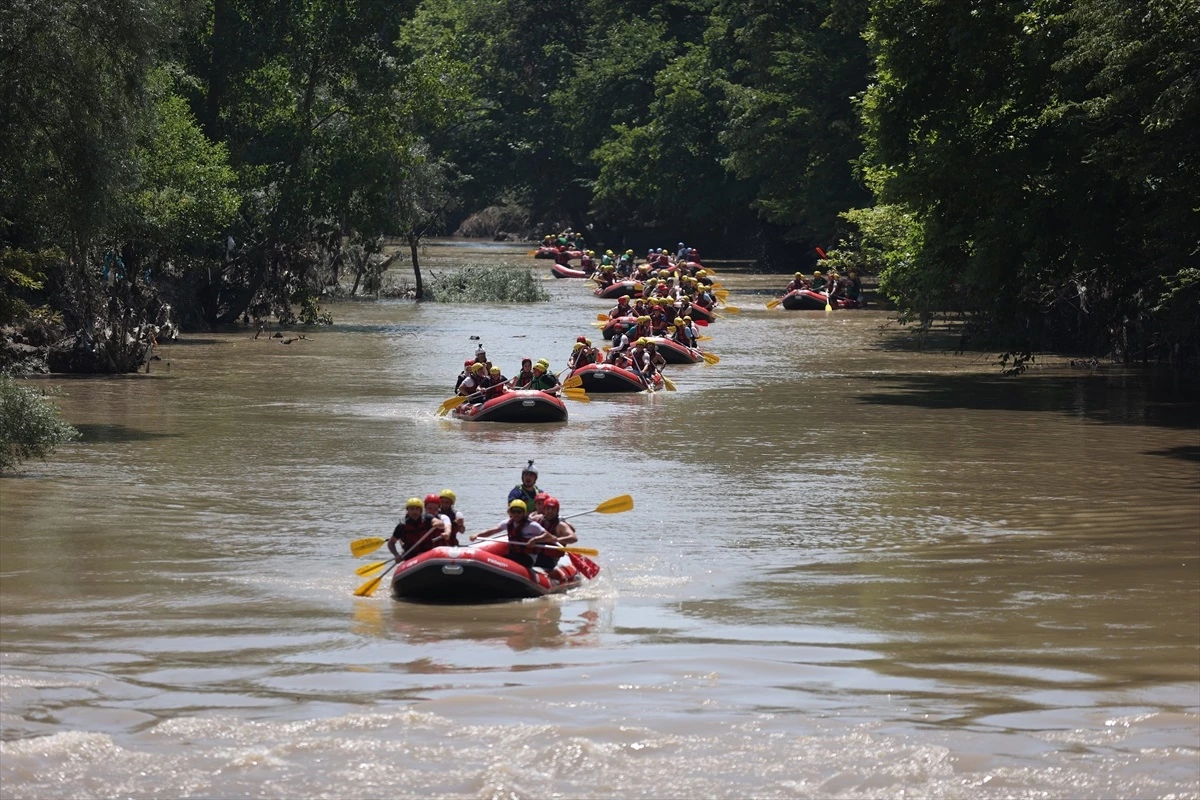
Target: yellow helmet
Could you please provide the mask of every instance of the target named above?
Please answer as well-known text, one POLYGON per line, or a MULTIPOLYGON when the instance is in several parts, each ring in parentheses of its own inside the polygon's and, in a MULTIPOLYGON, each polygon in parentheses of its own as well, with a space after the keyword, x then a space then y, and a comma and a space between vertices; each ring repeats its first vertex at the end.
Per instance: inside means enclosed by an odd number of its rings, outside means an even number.
POLYGON ((701 269, 696 272, 697 277, 703 277, 708 275, 707 270, 703 269, 701 269))
POLYGON ((577 351, 583 348, 584 344, 580 342, 576 342, 573 347, 573 351, 577 351))
POLYGON ((448 499, 452 503, 456 502, 456 495, 454 491, 450 489, 443 489, 439 496, 443 499, 448 499))
POLYGON ((406 508, 424 508, 424 503, 420 498, 412 497, 407 500, 406 504, 406 508))
POLYGON ((801 272, 797 272, 793 274, 795 278, 803 278, 803 273, 801 272))
POLYGON ((490 374, 500 374, 501 370, 498 366, 493 365, 489 370, 490 374))
POLYGON ((821 276, 822 272, 819 270, 815 270, 813 274, 815 276, 813 277, 821 276))
POLYGON ((508 507, 511 511, 511 509, 517 509, 523 512, 527 512, 527 504, 522 500, 518 499, 514 499, 509 503, 508 507))
POLYGON ((614 253, 611 249, 607 250, 606 249, 605 255, 611 256, 615 254, 614 253))
POLYGON ((647 337, 641 337, 637 340, 637 344, 643 346, 648 345, 649 341, 647 337))

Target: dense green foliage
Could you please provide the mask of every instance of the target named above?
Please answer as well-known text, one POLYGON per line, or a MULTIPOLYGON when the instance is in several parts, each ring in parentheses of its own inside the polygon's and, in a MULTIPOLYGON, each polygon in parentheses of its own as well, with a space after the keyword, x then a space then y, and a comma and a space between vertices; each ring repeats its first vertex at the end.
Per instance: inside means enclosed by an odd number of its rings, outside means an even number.
POLYGON ((471 265, 447 274, 433 274, 424 287, 426 298, 435 302, 452 303, 479 303, 514 302, 525 303, 545 301, 550 298, 530 269, 522 270, 505 265, 480 265, 471 265))
POLYGON ((60 418, 57 408, 48 402, 42 393, 30 388, 20 386, 8 375, 0 374, 0 473, 10 471, 24 461, 36 458, 43 459, 58 445, 79 438, 79 432, 60 418))
MULTIPOLYGON (((49 301, 71 329, 99 338, 140 319, 160 325, 164 299, 189 323, 214 325, 248 318, 316 319, 317 298, 353 270, 354 291, 378 289, 384 239, 402 240, 415 255, 419 240, 487 207, 508 209, 503 217, 574 226, 594 247, 672 247, 680 239, 713 253, 752 255, 774 270, 812 269, 815 245, 830 247, 834 264, 874 272, 904 318, 927 323, 937 314, 961 315, 971 336, 1016 352, 1053 347, 1179 362, 1200 357, 1200 69, 1200 5, 1182 0, 1004 0, 988 4, 935 0, 367 0, 361 2, 230 0, 17 0, 0 10, 0 244, 5 316, 49 301)), ((136 366, 138 348, 109 347, 119 367, 136 366)))

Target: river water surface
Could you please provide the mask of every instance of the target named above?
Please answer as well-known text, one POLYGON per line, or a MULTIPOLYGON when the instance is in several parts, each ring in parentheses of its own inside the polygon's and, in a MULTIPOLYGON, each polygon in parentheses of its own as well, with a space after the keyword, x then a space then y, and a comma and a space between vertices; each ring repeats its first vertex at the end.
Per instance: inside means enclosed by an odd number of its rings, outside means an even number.
POLYGON ((740 309, 706 329, 721 364, 668 367, 679 391, 572 403, 567 425, 509 426, 463 423, 433 415, 479 341, 509 375, 524 354, 562 366, 573 342, 609 304, 593 299, 582 281, 552 281, 522 246, 433 244, 430 263, 511 258, 544 274, 554 302, 525 307, 452 306, 394 301, 333 303, 336 324, 288 344, 243 333, 194 334, 164 348, 151 376, 44 380, 84 439, 0 482, 0 793, 6 798, 124 797, 387 798, 1200 797, 1200 436, 1195 395, 1171 379, 1046 361, 1019 378, 1001 378, 987 358, 948 353, 936 339, 922 349, 883 312, 768 312, 762 304, 788 278, 720 272, 740 309), (527 459, 568 515, 629 492, 634 511, 578 518, 581 544, 600 549, 601 577, 567 596, 493 606, 431 607, 351 595, 360 582, 347 542, 390 533, 407 497, 453 487, 471 531, 496 523, 527 459))

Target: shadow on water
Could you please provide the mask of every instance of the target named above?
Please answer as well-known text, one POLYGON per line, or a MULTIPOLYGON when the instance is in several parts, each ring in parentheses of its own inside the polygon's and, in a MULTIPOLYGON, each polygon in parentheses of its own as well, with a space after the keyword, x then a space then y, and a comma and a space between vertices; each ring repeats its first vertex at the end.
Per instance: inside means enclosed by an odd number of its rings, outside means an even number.
POLYGON ((1157 450, 1149 451, 1146 454, 1178 459, 1200 463, 1200 445, 1187 445, 1157 450))
POLYGON ((124 443, 172 438, 178 438, 180 434, 168 433, 155 433, 133 428, 117 423, 86 423, 73 426, 80 432, 82 441, 89 443, 124 443))
MULTIPOLYGON (((924 374, 863 375, 856 378, 884 386, 886 390, 858 395, 855 399, 868 404, 940 409, 991 410, 1026 412, 1044 411, 1079 417, 1101 423, 1139 425, 1196 430, 1200 423, 1200 395, 1195 382, 1183 380, 1177 375, 1132 372, 1112 375, 1039 375, 1007 376, 924 374)), ((1174 457, 1190 458, 1186 452, 1174 457)))

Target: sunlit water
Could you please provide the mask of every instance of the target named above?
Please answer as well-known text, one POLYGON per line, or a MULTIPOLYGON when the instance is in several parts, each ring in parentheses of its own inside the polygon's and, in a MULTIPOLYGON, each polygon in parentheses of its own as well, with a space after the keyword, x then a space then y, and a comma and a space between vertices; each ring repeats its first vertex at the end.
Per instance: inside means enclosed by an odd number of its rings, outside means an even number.
POLYGON ((1001 378, 985 357, 949 354, 936 339, 922 349, 883 312, 768 312, 763 304, 787 277, 720 273, 741 311, 706 329, 721 364, 669 367, 679 391, 572 403, 567 425, 471 425, 433 415, 479 341, 509 375, 524 354, 562 366, 573 342, 609 304, 593 299, 582 281, 552 281, 524 247, 434 244, 430 263, 509 258, 543 273, 554 302, 527 307, 459 307, 395 301, 333 303, 335 323, 289 345, 244 333, 193 335, 165 348, 150 377, 45 380, 85 439, 0 484, 0 792, 5 798, 130 797, 1200 797, 1200 438, 1194 392, 1170 378, 1045 362, 1019 378, 1001 378), (630 492, 635 511, 579 518, 581 543, 600 549, 601 577, 569 596, 493 606, 431 607, 356 597, 350 539, 388 534, 408 496, 454 487, 472 530, 495 524, 527 458, 568 515, 630 492))

